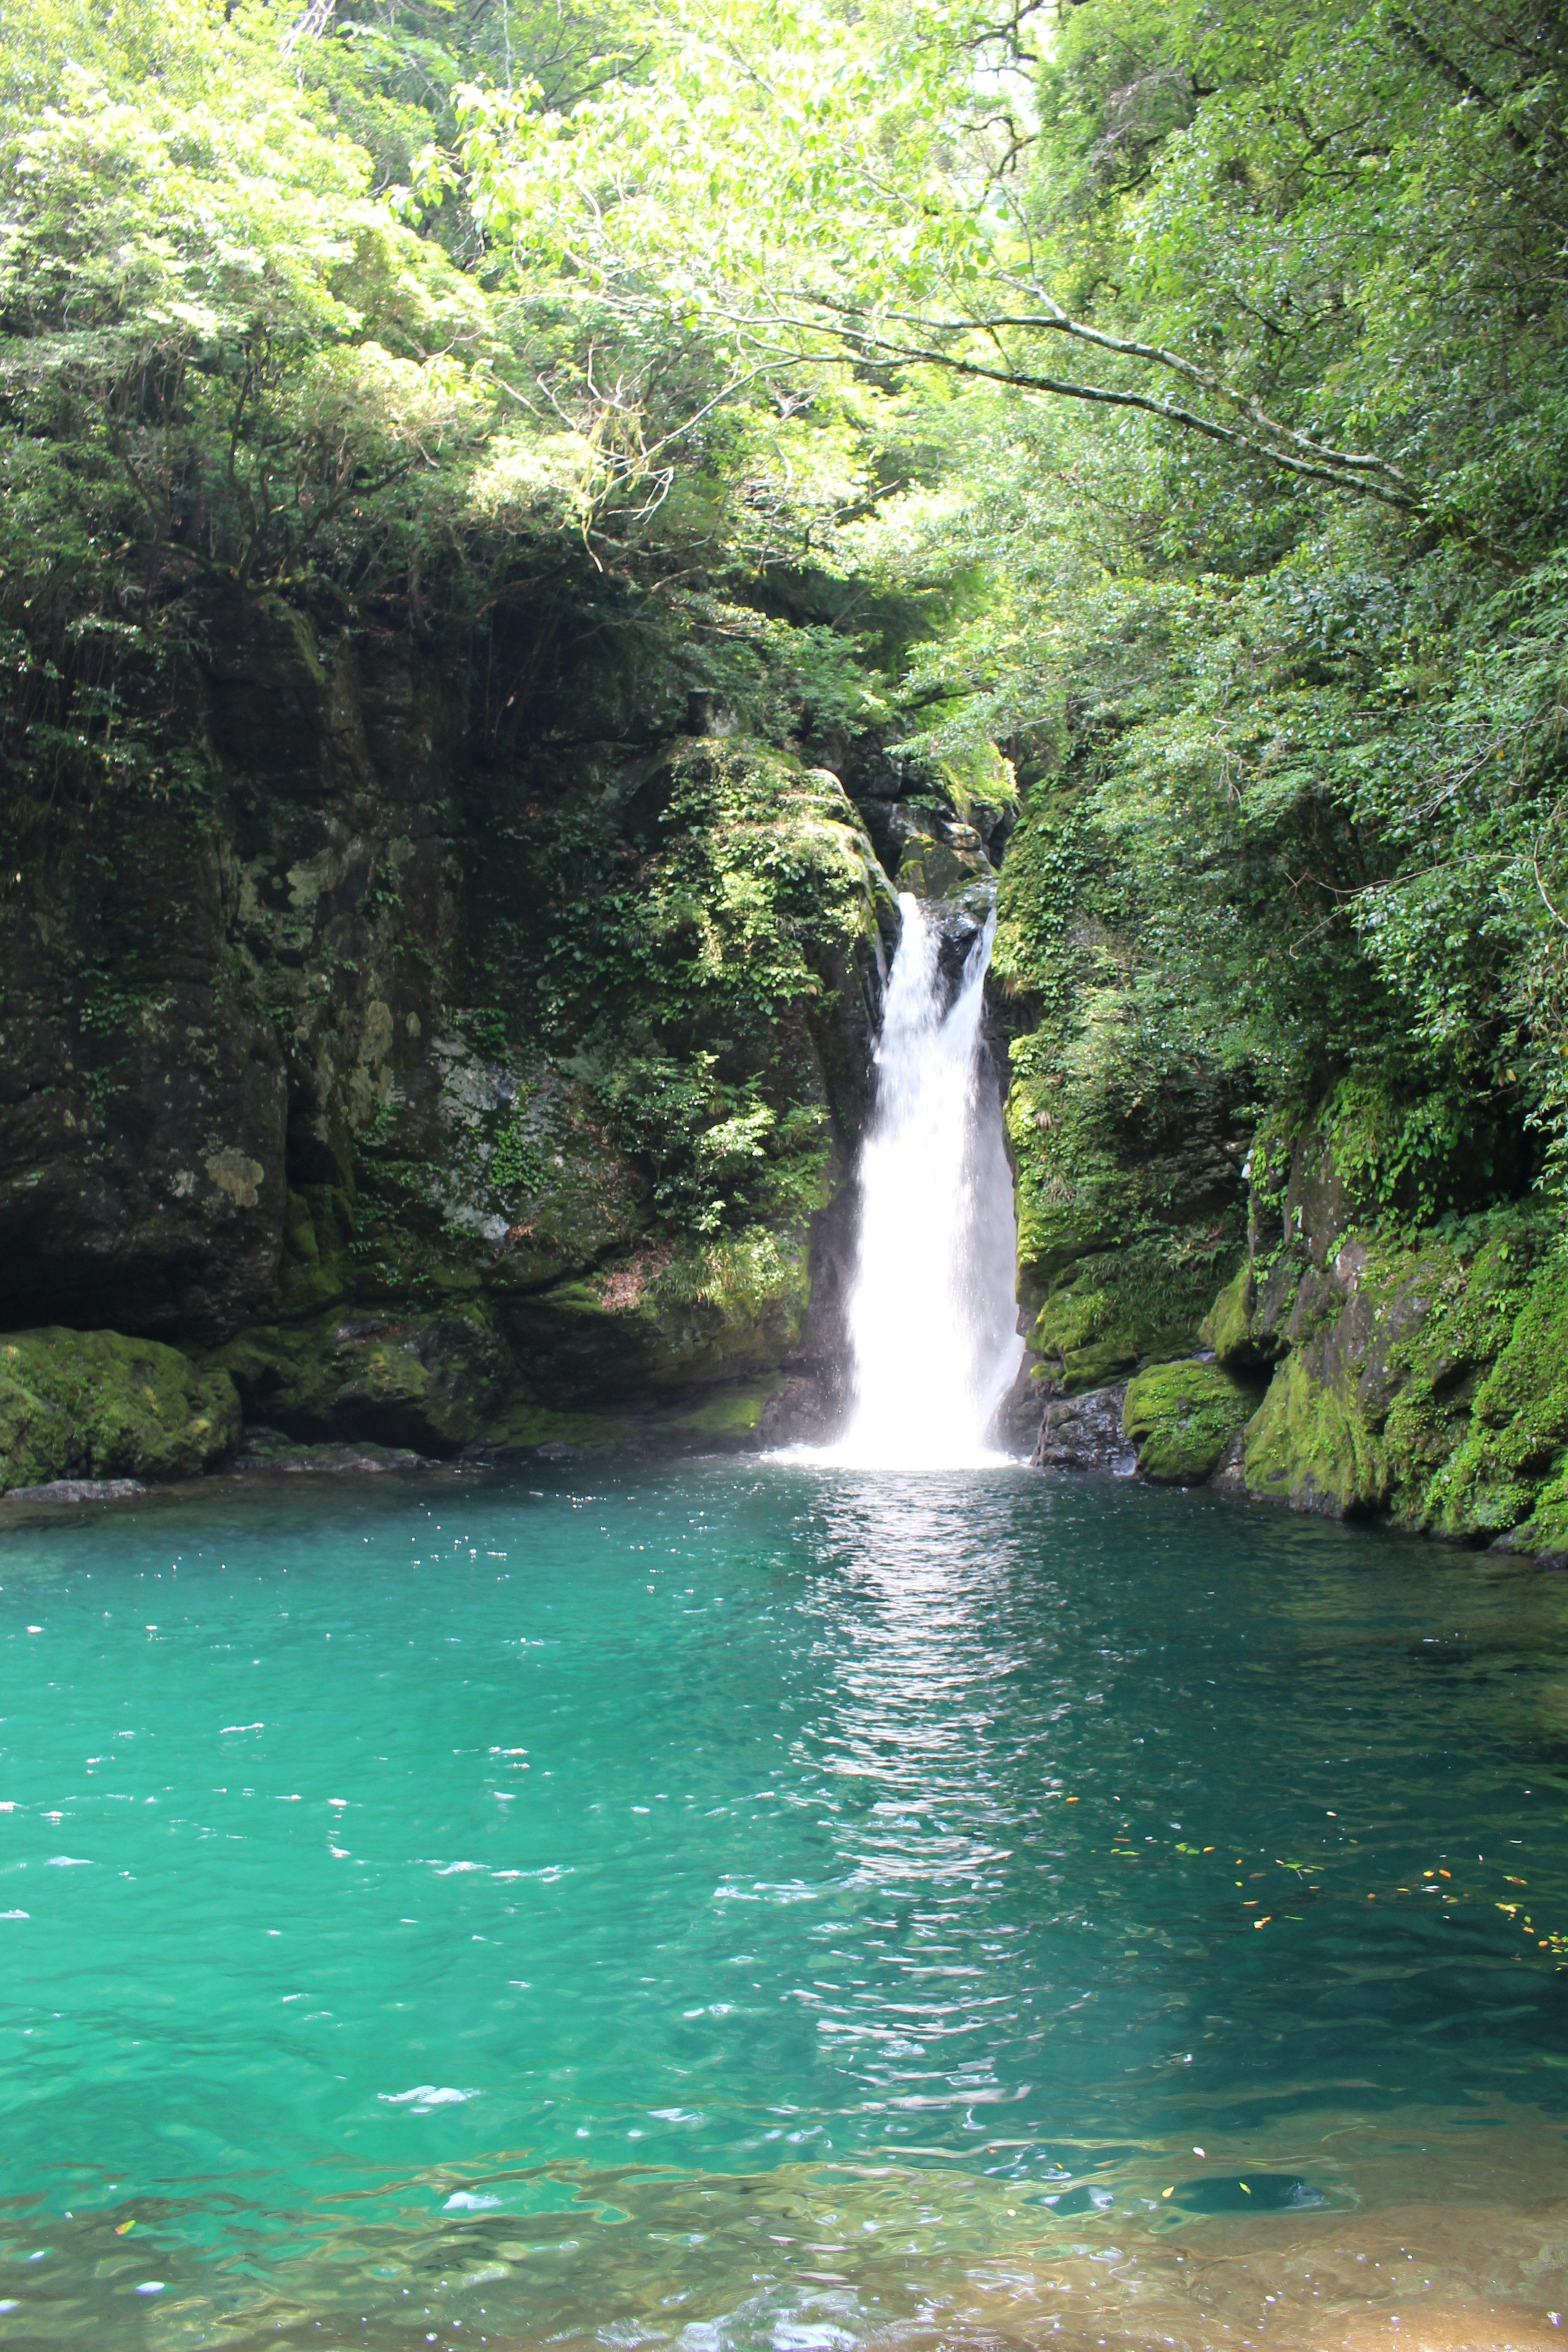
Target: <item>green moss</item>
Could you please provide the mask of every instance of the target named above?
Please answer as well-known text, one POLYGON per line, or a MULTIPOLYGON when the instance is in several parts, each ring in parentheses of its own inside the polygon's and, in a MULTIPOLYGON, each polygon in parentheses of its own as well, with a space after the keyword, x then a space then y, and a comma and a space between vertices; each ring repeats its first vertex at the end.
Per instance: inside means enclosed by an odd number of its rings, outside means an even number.
POLYGON ((1315 1376, 1301 1357, 1292 1354, 1276 1371, 1261 1405, 1247 1426, 1243 1466, 1247 1486, 1262 1496, 1336 1517, 1374 1512, 1386 1500, 1393 1479, 1387 1450, 1358 1407, 1315 1376))
POLYGON ((484 1428, 479 1438, 480 1444, 503 1449, 565 1448, 577 1454, 618 1452, 634 1443, 637 1425, 631 1415, 605 1411, 564 1412, 532 1404, 515 1404, 484 1428))
POLYGON ((1132 1325, 1113 1291, 1088 1286, 1064 1288, 1048 1297, 1027 1337, 1028 1350, 1042 1360, 1034 1372, 1059 1393, 1072 1395, 1095 1388, 1136 1366, 1142 1335, 1132 1325))
POLYGON ((67 1476, 166 1478, 194 1474, 234 1449, 239 1436, 240 1403, 233 1382, 222 1370, 198 1370, 175 1348, 109 1331, 80 1332, 52 1326, 0 1338, 0 1486, 27 1486, 67 1476))
POLYGON ((1130 1383, 1123 1406, 1122 1433, 1138 1446, 1139 1473, 1162 1483, 1201 1483, 1212 1474, 1230 1443, 1247 1421, 1256 1401, 1256 1391, 1216 1363, 1189 1360, 1153 1367, 1130 1383))
POLYGON ((1249 1327, 1255 1299, 1255 1286, 1250 1265, 1244 1264, 1219 1295, 1199 1328, 1202 1344, 1213 1349, 1219 1361, 1225 1365, 1251 1366, 1258 1360, 1249 1327))
POLYGON ((759 1387, 721 1391, 696 1407, 659 1418, 655 1433, 678 1442, 741 1442, 755 1434, 775 1382, 759 1387))
POLYGON ((256 1327, 216 1353, 214 1366, 231 1375, 244 1399, 248 1417, 301 1437, 361 1437, 439 1454, 458 1452, 479 1438, 509 1390, 517 1389, 515 1366, 486 1307, 466 1305, 432 1314, 334 1313, 304 1325, 256 1327))
POLYGON ((772 1381, 721 1391, 697 1402, 675 1403, 636 1413, 598 1407, 568 1413, 536 1406, 513 1408, 486 1429, 481 1443, 500 1448, 561 1446, 575 1454, 609 1453, 632 1445, 677 1448, 742 1443, 754 1436, 777 1381, 772 1381))
POLYGON ((353 1234, 352 1212, 344 1196, 332 1187, 316 1186, 288 1193, 283 1229, 284 1248, 279 1278, 279 1312, 289 1318, 318 1314, 347 1295, 353 1282, 353 1262, 349 1252, 353 1234))
POLYGON ((1433 1475, 1423 1499, 1425 1522, 1443 1533, 1464 1537, 1490 1536, 1528 1525, 1520 1548, 1559 1549, 1568 1543, 1568 1258, 1558 1245, 1538 1262, 1522 1286, 1510 1280, 1510 1241, 1505 1236, 1472 1269, 1471 1287, 1480 1292, 1475 1306, 1494 1324, 1516 1307, 1494 1361, 1477 1383, 1468 1428, 1450 1458, 1433 1475))
POLYGON ((1059 1393, 1075 1394, 1105 1383, 1142 1364, 1193 1354, 1199 1343, 1199 1328, 1205 1303, 1212 1297, 1215 1276, 1234 1255, 1237 1240, 1173 1232, 1151 1237, 1126 1249, 1092 1255, 1080 1260, 1051 1287, 1028 1335, 1027 1347, 1040 1360, 1035 1374, 1059 1393))
MULTIPOLYGON (((1335 1167, 1320 1153, 1309 1171, 1319 1198, 1303 1228, 1327 1265, 1312 1264, 1305 1242, 1268 1249, 1216 1299, 1203 1329, 1218 1355, 1244 1370, 1258 1341, 1287 1350, 1246 1440, 1246 1476, 1253 1490, 1309 1510, 1384 1516, 1399 1525, 1472 1540, 1515 1529, 1538 1514, 1526 1539, 1555 1548, 1559 1528, 1551 1484, 1568 1463, 1568 1263, 1559 1257, 1555 1223, 1535 1205, 1515 1205, 1447 1221, 1409 1243, 1373 1225, 1342 1231, 1342 1198, 1335 1167)), ((1253 1155, 1267 1160, 1261 1200, 1281 1197, 1288 1151, 1276 1137, 1253 1155)), ((1265 1243, 1277 1229, 1255 1215, 1265 1243)))

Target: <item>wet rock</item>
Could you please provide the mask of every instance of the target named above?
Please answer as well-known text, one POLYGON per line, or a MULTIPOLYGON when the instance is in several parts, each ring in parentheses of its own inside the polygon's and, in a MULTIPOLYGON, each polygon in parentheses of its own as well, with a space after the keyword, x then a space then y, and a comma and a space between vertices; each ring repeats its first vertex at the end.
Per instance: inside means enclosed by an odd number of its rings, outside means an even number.
POLYGON ((238 1473, 264 1472, 296 1475, 370 1475, 416 1470, 432 1466, 427 1458, 409 1449, 391 1448, 373 1444, 299 1444, 281 1431, 253 1425, 244 1429, 241 1450, 231 1466, 238 1473))
POLYGON ((5 1488, 3 1499, 10 1503, 56 1505, 109 1501, 145 1494, 148 1488, 142 1482, 132 1479, 67 1479, 50 1481, 37 1485, 5 1488))
MULTIPOLYGON (((182 672, 167 723, 193 783, 116 829, 114 859, 100 856, 101 814, 61 829, 61 848, 0 906, 0 1319, 176 1336, 243 1387, 245 1412, 309 1444, 338 1440, 450 1455, 504 1431, 520 1413, 818 1371, 840 1347, 856 1147, 872 1087, 871 1041, 897 904, 837 776, 742 734, 739 714, 697 700, 678 661, 595 628, 557 658, 559 613, 506 614, 486 653, 488 709, 479 712, 468 663, 366 617, 336 639, 280 600, 259 596, 236 638, 218 623, 182 672), (768 1188, 742 1206, 729 1184, 721 1232, 708 1234, 714 1203, 653 1199, 683 1146, 667 1097, 698 1129, 748 1087, 769 1114, 768 1188), (679 923, 650 944, 635 928, 653 872, 676 875, 703 952, 690 962, 679 923), (710 847, 752 831, 768 850, 745 892, 728 896, 710 847), (646 947, 666 990, 651 1029, 644 1019, 646 947), (731 984, 774 950, 783 958, 766 988, 731 984), (703 1219, 703 1240, 666 1253, 669 1231, 703 1219)), ((978 842, 916 830, 972 878, 978 842)))
POLYGON ((1246 1430, 1238 1429, 1224 1448, 1207 1483, 1211 1490, 1237 1496, 1245 1496, 1248 1492, 1245 1470, 1246 1430))
POLYGON ((1260 1361, 1274 1361, 1289 1344, 1288 1331, 1306 1264, 1305 1252, 1299 1247, 1285 1247, 1271 1262, 1253 1263, 1255 1305, 1249 1320, 1250 1341, 1260 1361))
POLYGON ((1040 1378, 1026 1353, 1010 1387, 996 1409, 988 1441, 1016 1458, 1031 1459, 1037 1444, 1052 1391, 1040 1378))
POLYGON ((831 1372, 792 1376, 765 1401, 754 1430, 757 1445, 768 1449, 796 1444, 816 1445, 830 1443, 844 1419, 845 1401, 843 1379, 831 1372))
POLYGON ((216 876, 202 870, 180 878, 195 894, 190 951, 138 968, 146 1003, 117 1014, 127 1030, 77 1033, 82 1013, 57 1000, 31 941, 20 941, 10 961, 14 990, 0 1009, 0 1310, 10 1320, 61 1319, 212 1336, 233 1325, 269 1294, 278 1265, 283 1192, 284 1076, 276 1041, 256 1004, 225 1000, 218 971, 220 937, 209 901, 218 897, 216 876))
POLYGON ((1273 1364, 1271 1381, 1239 1447, 1233 1438, 1215 1474, 1215 1483, 1326 1517, 1386 1518, 1403 1527, 1548 1558, 1568 1545, 1568 1278, 1556 1219, 1531 1202, 1500 1206, 1462 1227, 1397 1238, 1369 1219, 1333 1165, 1333 1151, 1320 1134, 1294 1142, 1276 1132, 1254 1148, 1249 1263, 1216 1299, 1203 1329, 1230 1370, 1245 1376, 1257 1362, 1273 1364))
POLYGON ((442 1313, 336 1312, 299 1326, 258 1327, 221 1349, 213 1362, 234 1381, 253 1419, 307 1444, 344 1441, 441 1456, 456 1454, 479 1437, 520 1381, 516 1365, 483 1302, 459 1302, 442 1313))
POLYGON ((1054 1398, 1047 1404, 1031 1463, 1036 1467, 1107 1472, 1130 1475, 1135 1465, 1135 1450, 1122 1432, 1122 1414, 1128 1387, 1124 1382, 1066 1398, 1054 1398))

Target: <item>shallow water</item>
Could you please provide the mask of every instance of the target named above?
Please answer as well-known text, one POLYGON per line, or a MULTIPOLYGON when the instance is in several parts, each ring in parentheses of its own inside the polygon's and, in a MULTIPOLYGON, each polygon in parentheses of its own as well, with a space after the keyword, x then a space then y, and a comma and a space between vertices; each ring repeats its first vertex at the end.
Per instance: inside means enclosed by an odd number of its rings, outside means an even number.
POLYGON ((1358 2344, 1546 2342, 1568 2293, 1568 1861, 1561 1829, 1568 1733, 1568 1582, 1542 1572, 1193 1496, 1005 1469, 909 1479, 775 1462, 637 1474, 210 1491, 10 1531, 0 1552, 0 2345, 653 2343, 834 2352, 866 2340, 1358 2344))

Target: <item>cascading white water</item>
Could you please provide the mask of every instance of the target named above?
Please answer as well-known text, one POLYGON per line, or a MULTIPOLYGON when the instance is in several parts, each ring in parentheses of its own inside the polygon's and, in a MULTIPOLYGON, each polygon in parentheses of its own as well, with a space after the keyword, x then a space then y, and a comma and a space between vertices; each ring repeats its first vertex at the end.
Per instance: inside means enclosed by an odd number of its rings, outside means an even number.
POLYGON ((1014 1291, 1016 1234, 1011 1180, 1003 1142, 999 1101, 985 1075, 982 1034, 984 979, 994 929, 994 916, 974 941, 950 1006, 940 965, 941 930, 926 906, 904 894, 901 934, 889 981, 877 1057, 877 1100, 860 1159, 862 1209, 858 1266, 848 1305, 855 1396, 848 1430, 831 1454, 836 1460, 867 1466, 950 1467, 992 1460, 984 1442, 993 1415, 1021 1360, 1014 1291))

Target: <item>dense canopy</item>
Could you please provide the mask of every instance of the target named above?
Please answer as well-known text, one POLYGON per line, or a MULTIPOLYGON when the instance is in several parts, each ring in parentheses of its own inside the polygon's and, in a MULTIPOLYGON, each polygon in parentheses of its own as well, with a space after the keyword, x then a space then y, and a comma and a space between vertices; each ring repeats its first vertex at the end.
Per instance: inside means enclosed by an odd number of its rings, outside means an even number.
POLYGON ((375 617, 459 646, 523 599, 656 648, 752 734, 808 746, 870 734, 957 802, 1025 798, 1006 873, 999 969, 1018 1001, 1023 1081, 1092 1031, 1102 1086, 1121 1099, 1199 1066, 1251 1107, 1327 1105, 1392 1215, 1420 1221, 1468 1205, 1483 1163, 1505 1190, 1550 1173, 1568 1121, 1568 854, 1562 820, 1568 429, 1568 29, 1543 0, 1077 0, 1025 7, 675 0, 662 6, 488 0, 317 0, 297 18, 257 0, 22 0, 0 71, 6 815, 18 877, 66 825, 129 824, 140 797, 196 792, 199 753, 167 723, 176 675, 222 613, 279 599, 331 629, 375 617))

